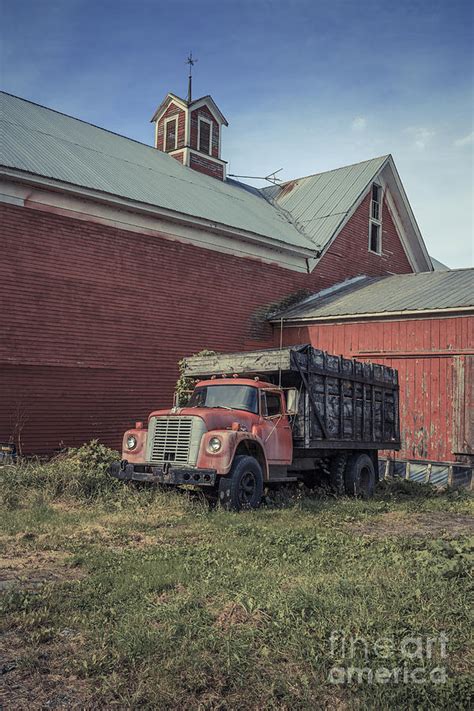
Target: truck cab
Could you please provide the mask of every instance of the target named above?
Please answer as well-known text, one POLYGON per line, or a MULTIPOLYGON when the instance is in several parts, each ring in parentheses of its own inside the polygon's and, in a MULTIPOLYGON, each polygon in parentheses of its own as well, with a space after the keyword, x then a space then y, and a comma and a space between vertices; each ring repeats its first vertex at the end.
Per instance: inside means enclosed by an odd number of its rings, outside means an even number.
POLYGON ((128 479, 175 485, 189 484, 215 490, 222 503, 229 499, 231 508, 240 508, 261 498, 264 483, 275 473, 291 464, 293 457, 292 433, 289 419, 295 408, 296 391, 290 392, 258 378, 214 377, 198 382, 186 406, 154 411, 149 415, 147 429, 140 423, 124 433, 122 447, 122 461, 112 464, 111 473, 119 479, 128 479))

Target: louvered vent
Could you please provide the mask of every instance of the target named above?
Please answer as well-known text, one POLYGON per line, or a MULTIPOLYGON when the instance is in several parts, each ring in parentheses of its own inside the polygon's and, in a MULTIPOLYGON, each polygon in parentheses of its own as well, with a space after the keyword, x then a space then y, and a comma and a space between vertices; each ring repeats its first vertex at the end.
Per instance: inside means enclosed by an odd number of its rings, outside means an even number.
POLYGON ((203 421, 199 418, 188 416, 175 416, 173 417, 156 417, 150 422, 148 440, 148 462, 155 464, 162 464, 166 462, 177 465, 195 464, 201 438, 205 428, 203 421))

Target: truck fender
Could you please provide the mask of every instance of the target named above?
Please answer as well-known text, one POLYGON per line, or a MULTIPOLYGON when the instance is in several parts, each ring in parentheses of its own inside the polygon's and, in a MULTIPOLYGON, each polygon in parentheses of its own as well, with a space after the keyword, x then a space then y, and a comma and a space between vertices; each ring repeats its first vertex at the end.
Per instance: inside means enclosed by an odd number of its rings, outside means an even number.
POLYGON ((132 463, 139 463, 144 462, 146 457, 147 435, 147 429, 141 429, 131 428, 124 433, 122 443, 122 458, 132 463), (129 435, 133 435, 137 441, 137 445, 133 450, 129 450, 127 446, 127 439, 129 435))
POLYGON ((268 479, 268 464, 263 444, 257 436, 247 432, 228 430, 215 430, 205 433, 202 439, 197 464, 198 467, 215 469, 221 475, 226 475, 230 472, 235 456, 242 454, 249 456, 253 456, 259 463, 262 469, 264 479, 268 479), (222 440, 222 449, 217 453, 210 453, 208 448, 209 440, 216 436, 222 440))

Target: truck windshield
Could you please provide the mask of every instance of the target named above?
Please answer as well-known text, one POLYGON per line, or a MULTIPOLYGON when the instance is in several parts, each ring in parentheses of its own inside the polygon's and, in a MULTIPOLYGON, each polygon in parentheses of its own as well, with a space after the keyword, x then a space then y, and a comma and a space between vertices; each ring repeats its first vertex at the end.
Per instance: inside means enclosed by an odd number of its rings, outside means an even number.
POLYGON ((193 393, 187 407, 216 408, 235 409, 244 410, 258 414, 258 405, 257 388, 241 385, 214 385, 210 386, 196 388, 193 393))

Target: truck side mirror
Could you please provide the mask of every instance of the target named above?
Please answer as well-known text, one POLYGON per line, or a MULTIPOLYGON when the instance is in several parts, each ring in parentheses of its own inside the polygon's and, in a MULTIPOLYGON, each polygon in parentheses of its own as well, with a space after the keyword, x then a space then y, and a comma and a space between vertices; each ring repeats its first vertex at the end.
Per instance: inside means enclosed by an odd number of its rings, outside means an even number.
POLYGON ((286 402, 287 406, 286 409, 287 410, 286 414, 292 416, 297 414, 298 410, 299 394, 297 388, 289 388, 286 392, 286 402))

